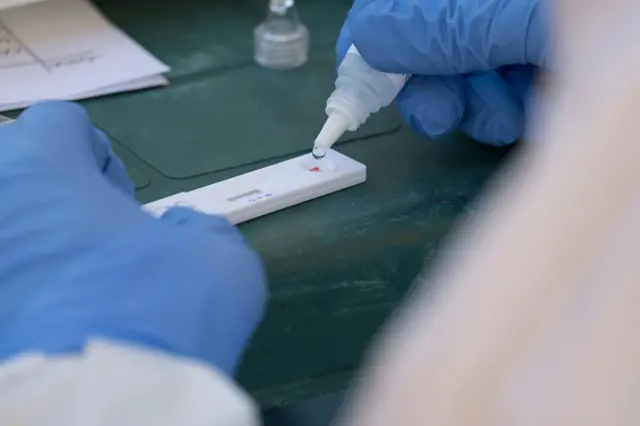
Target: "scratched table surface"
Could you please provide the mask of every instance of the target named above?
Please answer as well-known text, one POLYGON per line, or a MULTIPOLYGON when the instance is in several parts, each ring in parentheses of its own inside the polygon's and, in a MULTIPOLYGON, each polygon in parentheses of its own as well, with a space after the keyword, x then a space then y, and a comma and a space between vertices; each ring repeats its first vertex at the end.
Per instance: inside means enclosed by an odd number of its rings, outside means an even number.
MULTIPOLYGON (((373 117, 361 130, 341 140, 336 149, 368 165, 367 183, 241 225, 241 229, 266 262, 270 279, 269 311, 245 356, 237 378, 265 407, 281 405, 345 388, 369 341, 423 268, 428 267, 444 237, 461 213, 468 211, 472 201, 506 153, 456 135, 439 140, 429 140, 406 129, 392 107, 373 117)), ((97 0, 97 4, 109 18, 172 68, 168 87, 83 101, 97 124, 110 135, 116 152, 122 157, 135 184, 139 201, 146 202, 184 190, 190 190, 307 152, 324 118, 323 104, 332 87, 335 66, 334 43, 351 0, 299 0, 300 13, 311 34, 311 56, 308 65, 293 71, 268 71, 252 63, 252 29, 264 17, 267 0, 155 0, 151 2, 124 0, 97 0)))

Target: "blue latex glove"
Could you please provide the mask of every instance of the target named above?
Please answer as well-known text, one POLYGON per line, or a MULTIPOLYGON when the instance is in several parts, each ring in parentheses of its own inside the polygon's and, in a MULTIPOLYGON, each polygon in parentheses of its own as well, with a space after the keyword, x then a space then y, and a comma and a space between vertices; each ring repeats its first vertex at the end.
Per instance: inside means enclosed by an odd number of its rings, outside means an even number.
POLYGON ((367 62, 373 67, 385 72, 408 73, 413 75, 397 98, 397 104, 404 118, 413 129, 435 138, 458 128, 479 141, 495 145, 510 144, 522 135, 524 123, 524 106, 536 67, 546 66, 549 48, 548 11, 542 0, 356 0, 342 29, 337 46, 338 62, 342 60, 349 46, 353 43, 367 62))
POLYGON ((265 299, 265 277, 261 261, 245 242, 239 231, 222 218, 200 214, 186 208, 173 208, 159 220, 143 212, 133 197, 133 188, 120 161, 111 151, 105 135, 95 129, 84 109, 73 103, 52 102, 34 106, 23 112, 17 122, 0 127, 0 276, 0 359, 6 359, 29 350, 39 350, 48 353, 68 353, 81 350, 88 338, 102 337, 145 346, 204 361, 231 374, 246 343, 261 318, 265 299))

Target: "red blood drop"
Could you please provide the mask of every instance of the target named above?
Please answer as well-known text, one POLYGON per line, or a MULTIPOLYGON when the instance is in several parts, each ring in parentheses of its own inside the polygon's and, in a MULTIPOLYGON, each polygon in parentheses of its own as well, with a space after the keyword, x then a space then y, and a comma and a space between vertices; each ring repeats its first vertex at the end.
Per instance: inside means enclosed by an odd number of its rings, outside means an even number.
POLYGON ((319 172, 321 171, 319 167, 314 167, 309 170, 310 171, 315 172, 319 172))

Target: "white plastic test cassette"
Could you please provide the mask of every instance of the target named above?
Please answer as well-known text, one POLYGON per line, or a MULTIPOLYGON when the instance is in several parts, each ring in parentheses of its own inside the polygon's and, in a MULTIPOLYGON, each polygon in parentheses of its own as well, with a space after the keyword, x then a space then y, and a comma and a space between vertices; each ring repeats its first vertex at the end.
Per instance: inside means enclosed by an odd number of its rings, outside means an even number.
POLYGON ((188 192, 183 192, 146 204, 143 208, 153 214, 159 216, 167 209, 174 206, 188 206, 204 213, 221 215, 236 224, 283 209, 362 183, 366 181, 366 166, 331 149, 322 160, 316 160, 309 154, 279 163, 188 192))

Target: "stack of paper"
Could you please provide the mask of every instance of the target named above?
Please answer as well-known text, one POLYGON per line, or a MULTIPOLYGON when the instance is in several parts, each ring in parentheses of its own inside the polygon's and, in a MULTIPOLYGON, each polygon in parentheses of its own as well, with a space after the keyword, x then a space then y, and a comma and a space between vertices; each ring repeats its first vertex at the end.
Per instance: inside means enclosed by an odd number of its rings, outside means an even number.
POLYGON ((107 20, 92 4, 85 0, 0 0, 0 9, 7 4, 30 3, 0 11, 0 111, 24 107, 40 101, 54 99, 73 100, 167 84, 168 80, 162 74, 168 71, 169 67, 161 62, 107 20))

